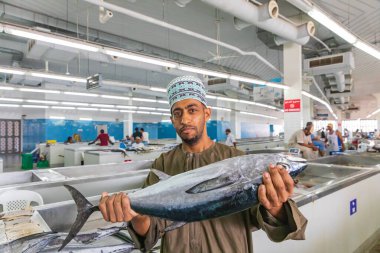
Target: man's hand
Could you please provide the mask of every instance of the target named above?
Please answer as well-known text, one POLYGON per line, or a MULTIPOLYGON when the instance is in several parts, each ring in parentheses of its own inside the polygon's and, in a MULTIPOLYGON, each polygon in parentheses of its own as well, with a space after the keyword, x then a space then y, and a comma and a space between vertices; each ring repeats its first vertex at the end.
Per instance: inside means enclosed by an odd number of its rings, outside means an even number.
POLYGON ((312 147, 313 151, 318 151, 318 147, 314 146, 312 147))
POLYGON ((130 201, 128 197, 125 193, 120 193, 109 196, 107 192, 103 192, 99 204, 99 209, 102 213, 103 217, 106 221, 115 222, 131 222, 135 232, 141 236, 145 236, 150 228, 150 220, 149 216, 140 215, 133 210, 130 205, 130 201))
POLYGON ((262 206, 267 209, 270 214, 281 221, 286 221, 285 212, 283 208, 283 203, 285 203, 292 194, 294 187, 294 182, 286 170, 280 165, 275 166, 271 165, 269 167, 269 172, 263 172, 263 184, 259 188, 258 194, 259 200, 262 206))

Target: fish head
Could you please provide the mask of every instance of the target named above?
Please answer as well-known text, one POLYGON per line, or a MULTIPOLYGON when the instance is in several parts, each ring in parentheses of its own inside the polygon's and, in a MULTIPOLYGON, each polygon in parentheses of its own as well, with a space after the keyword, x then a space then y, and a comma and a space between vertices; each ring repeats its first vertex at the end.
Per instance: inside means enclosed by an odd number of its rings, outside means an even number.
POLYGON ((306 159, 301 158, 290 155, 281 155, 281 157, 277 163, 277 165, 281 165, 289 172, 290 176, 294 178, 295 177, 305 170, 307 166, 306 159))

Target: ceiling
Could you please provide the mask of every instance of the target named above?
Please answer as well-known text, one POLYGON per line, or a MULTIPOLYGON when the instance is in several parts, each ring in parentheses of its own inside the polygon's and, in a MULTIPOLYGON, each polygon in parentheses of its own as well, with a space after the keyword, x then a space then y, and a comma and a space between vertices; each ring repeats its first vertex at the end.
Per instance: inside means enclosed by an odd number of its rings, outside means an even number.
MULTIPOLYGON (((99 7, 80 0, 2 0, 0 6, 0 20, 32 27, 37 26, 47 28, 54 32, 90 40, 95 42, 175 60, 210 69, 244 74, 267 80, 280 77, 283 70, 283 58, 282 47, 273 47, 259 39, 257 27, 252 26, 240 31, 236 30, 233 25, 233 16, 222 12, 218 14, 220 33, 220 40, 246 51, 254 51, 266 59, 277 71, 264 64, 254 56, 243 56, 229 49, 219 47, 221 56, 235 56, 206 63, 217 51, 216 45, 202 40, 117 13, 105 25, 99 22, 99 7)), ((67 66, 71 74, 83 76, 99 72, 103 73, 106 78, 163 87, 178 73, 129 63, 121 64, 108 59, 94 57, 87 53, 67 52, 54 49, 31 59, 25 52, 27 40, 3 34, 0 38, 0 65, 18 65, 26 68, 45 69, 44 61, 49 59, 49 70, 65 74, 67 66)), ((111 3, 215 39, 217 34, 216 10, 200 1, 192 1, 184 8, 177 6, 173 0, 155 0, 123 1, 110 0, 105 2, 111 3)), ((360 111, 352 114, 351 118, 363 118, 378 107, 373 93, 380 93, 380 61, 350 46, 322 26, 317 24, 317 37, 324 41, 334 39, 336 44, 332 51, 336 53, 353 50, 356 66, 352 74, 354 81, 351 102, 360 107, 360 111)), ((363 39, 380 47, 380 1, 376 0, 361 1, 321 0, 314 0, 314 3, 336 18, 363 39)), ((280 13, 298 23, 303 23, 310 18, 285 1, 279 1, 280 13)), ((316 40, 311 40, 304 48, 305 57, 309 57, 328 54, 316 40)), ((319 95, 317 89, 311 88, 313 95, 319 95)), ((323 90, 323 83, 318 84, 323 90)))

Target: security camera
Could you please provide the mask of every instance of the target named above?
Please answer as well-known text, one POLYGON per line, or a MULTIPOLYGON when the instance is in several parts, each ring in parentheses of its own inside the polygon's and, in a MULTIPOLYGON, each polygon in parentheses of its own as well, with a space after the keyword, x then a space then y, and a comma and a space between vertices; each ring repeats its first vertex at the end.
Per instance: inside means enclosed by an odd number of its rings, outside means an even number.
POLYGON ((106 10, 102 7, 100 7, 99 16, 99 22, 103 24, 104 24, 113 17, 113 12, 109 10, 106 10))

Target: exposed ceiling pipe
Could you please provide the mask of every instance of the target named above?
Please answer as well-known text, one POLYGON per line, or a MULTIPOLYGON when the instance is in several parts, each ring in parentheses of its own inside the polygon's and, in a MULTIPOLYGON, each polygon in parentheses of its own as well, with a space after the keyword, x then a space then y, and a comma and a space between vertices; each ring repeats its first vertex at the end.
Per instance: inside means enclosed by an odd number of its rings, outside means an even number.
POLYGON ((343 72, 344 71, 339 71, 334 73, 335 78, 337 87, 337 90, 340 92, 344 92, 345 90, 345 76, 343 72))
POLYGON ((172 30, 203 40, 229 49, 234 51, 242 55, 248 55, 255 56, 259 60, 276 72, 283 76, 283 73, 279 70, 272 64, 263 57, 256 52, 252 51, 244 51, 239 48, 229 44, 208 37, 203 35, 168 23, 145 15, 110 3, 104 2, 99 1, 101 0, 82 0, 89 3, 107 8, 108 9, 143 21, 163 27, 172 30))
POLYGON ((201 0, 210 5, 234 16, 246 22, 251 23, 260 28, 270 32, 288 41, 291 41, 303 45, 309 41, 310 35, 314 35, 315 29, 313 22, 308 23, 298 26, 296 26, 285 20, 278 18, 279 10, 277 3, 273 0, 272 0, 265 4, 258 6, 244 0, 237 0, 233 1, 227 0, 201 0))

